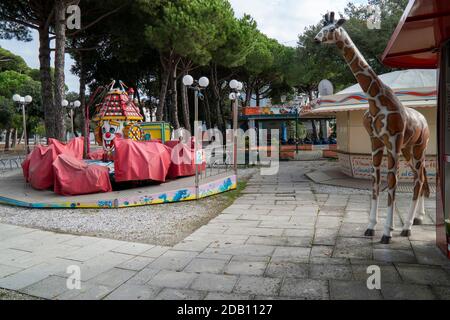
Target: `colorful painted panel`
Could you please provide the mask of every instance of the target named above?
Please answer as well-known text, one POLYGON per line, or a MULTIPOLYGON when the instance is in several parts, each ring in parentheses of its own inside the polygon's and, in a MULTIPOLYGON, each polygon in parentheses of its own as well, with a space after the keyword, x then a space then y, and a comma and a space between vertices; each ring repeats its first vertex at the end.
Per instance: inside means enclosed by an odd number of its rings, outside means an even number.
MULTIPOLYGON (((339 160, 341 165, 344 169, 343 172, 348 175, 356 178, 367 179, 372 179, 372 160, 371 156, 355 155, 349 155, 339 154, 339 160), (351 173, 348 171, 351 170, 351 173)), ((413 173, 407 162, 401 159, 399 167, 399 181, 404 182, 412 182, 414 177, 413 173)), ((436 158, 430 155, 426 160, 426 167, 428 179, 432 182, 436 181, 436 171, 437 165, 436 158)), ((385 157, 382 162, 381 173, 383 179, 386 179, 387 173, 387 158, 385 157)))
MULTIPOLYGON (((178 190, 167 191, 151 194, 145 194, 134 197, 122 198, 116 198, 96 201, 78 202, 63 201, 59 202, 48 203, 28 202, 0 196, 0 203, 16 206, 23 207, 43 209, 48 208, 65 208, 69 209, 82 208, 95 208, 104 209, 121 208, 169 203, 196 200, 195 186, 187 188, 183 188, 178 190)), ((199 186, 199 199, 215 195, 236 189, 237 185, 237 180, 236 176, 232 175, 199 186)))

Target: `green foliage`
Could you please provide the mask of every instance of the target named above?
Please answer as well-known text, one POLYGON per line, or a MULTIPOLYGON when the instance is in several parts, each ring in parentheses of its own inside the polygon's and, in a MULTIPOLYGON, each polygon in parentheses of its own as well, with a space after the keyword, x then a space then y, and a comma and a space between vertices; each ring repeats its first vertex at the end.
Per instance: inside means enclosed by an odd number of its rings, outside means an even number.
MULTIPOLYGON (((299 37, 298 48, 296 54, 292 56, 292 67, 287 77, 289 83, 300 91, 309 94, 317 90, 318 83, 323 79, 329 79, 338 91, 357 82, 340 54, 334 46, 318 45, 314 43, 314 38, 322 27, 321 21, 318 24, 307 28, 299 37)), ((371 0, 370 4, 379 5, 381 9, 381 29, 369 29, 366 24, 370 14, 367 5, 357 5, 349 3, 344 11, 347 19, 344 27, 360 51, 377 74, 387 73, 393 70, 381 64, 379 59, 385 48, 407 4, 408 0, 371 0)))
POLYGON ((257 31, 257 27, 256 23, 251 16, 245 15, 240 19, 236 19, 232 16, 228 15, 222 24, 221 32, 224 33, 226 41, 225 41, 212 53, 214 62, 215 62, 219 65, 229 68, 233 68, 241 66, 245 63, 249 54, 252 50, 257 40, 253 36, 257 31))
POLYGON ((19 73, 23 73, 28 72, 29 69, 23 58, 19 56, 15 55, 9 51, 5 49, 0 47, 0 72, 6 71, 7 70, 11 70, 15 71, 19 73))
MULTIPOLYGON (((225 43, 226 37, 222 27, 233 18, 233 12, 230 5, 227 1, 219 0, 179 0, 177 1, 161 1, 164 6, 162 10, 162 15, 158 17, 147 26, 145 30, 145 34, 154 47, 163 53, 174 53, 189 59, 200 65, 206 65, 212 58, 212 51, 216 50, 219 46, 225 43)), ((142 8, 149 11, 148 5, 142 8)), ((154 2, 149 8, 154 8, 154 2)), ((148 1, 141 2, 148 4, 148 1)))
POLYGON ((14 108, 12 99, 1 96, 0 97, 0 129, 8 128, 7 127, 11 125, 13 115, 14 113, 14 108))
POLYGON ((0 73, 0 113, 3 113, 0 117, 0 129, 13 128, 22 129, 22 124, 21 111, 16 108, 12 99, 12 96, 17 93, 23 96, 28 95, 33 96, 33 102, 27 106, 27 112, 30 116, 27 120, 28 126, 30 126, 30 130, 32 130, 37 122, 39 122, 42 115, 42 106, 40 92, 40 83, 34 80, 26 74, 22 74, 15 71, 9 70, 0 73))

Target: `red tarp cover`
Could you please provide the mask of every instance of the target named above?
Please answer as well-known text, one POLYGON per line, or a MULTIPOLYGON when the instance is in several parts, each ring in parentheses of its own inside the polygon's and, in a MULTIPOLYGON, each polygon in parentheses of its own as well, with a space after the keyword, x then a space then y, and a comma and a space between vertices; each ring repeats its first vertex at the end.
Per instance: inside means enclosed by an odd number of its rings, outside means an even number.
POLYGON ((161 182, 165 182, 171 161, 170 148, 160 143, 148 142, 137 142, 130 139, 122 139, 117 136, 114 140, 115 150, 114 158, 115 178, 117 182, 149 180, 161 182))
POLYGON ((48 189, 53 186, 53 175, 52 162, 56 159, 57 155, 54 146, 44 147, 46 146, 37 146, 27 157, 22 165, 23 171, 26 181, 30 183, 32 187, 39 190, 43 190, 48 189))
POLYGON ((68 154, 80 160, 84 159, 83 158, 84 139, 83 137, 79 137, 73 139, 69 142, 66 144, 52 138, 49 138, 48 141, 49 146, 53 144, 58 155, 61 154, 68 154))
POLYGON ((104 151, 103 149, 99 149, 99 150, 94 151, 88 154, 87 157, 90 160, 103 160, 104 155, 104 151))
POLYGON ((54 192, 58 194, 67 196, 89 194, 103 192, 111 192, 112 188, 109 176, 109 169, 106 167, 95 165, 88 165, 84 162, 73 157, 67 154, 60 154, 53 163, 54 177, 54 192))
MULTIPOLYGON (((191 176, 195 175, 195 157, 194 142, 192 141, 190 146, 181 142, 176 140, 166 142, 166 145, 171 148, 172 148, 171 159, 172 162, 170 166, 168 174, 168 178, 173 179, 180 177, 184 177, 191 176)), ((198 167, 199 172, 205 171, 206 166, 205 162, 198 167)))

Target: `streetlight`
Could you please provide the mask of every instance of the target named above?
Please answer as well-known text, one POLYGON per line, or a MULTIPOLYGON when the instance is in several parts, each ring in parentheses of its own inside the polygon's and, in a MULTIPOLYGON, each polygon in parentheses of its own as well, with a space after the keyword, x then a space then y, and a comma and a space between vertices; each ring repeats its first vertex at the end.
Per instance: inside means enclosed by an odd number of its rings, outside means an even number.
POLYGON ((238 119, 238 102, 241 96, 241 92, 243 88, 243 83, 236 80, 231 80, 229 84, 231 91, 229 98, 233 103, 233 126, 234 138, 233 145, 234 143, 233 150, 233 167, 235 175, 237 176, 237 141, 238 119))
POLYGON ((27 154, 29 153, 29 149, 27 133, 26 126, 26 117, 25 106, 31 103, 33 98, 29 95, 23 97, 18 94, 14 94, 13 97, 13 101, 17 103, 21 106, 22 110, 23 124, 23 129, 25 146, 25 150, 27 154))
POLYGON ((202 158, 197 156, 198 150, 198 144, 201 139, 198 133, 198 99, 201 95, 200 91, 206 89, 209 84, 209 79, 206 77, 202 77, 198 80, 194 80, 194 78, 190 75, 185 75, 182 80, 183 84, 187 87, 195 91, 195 96, 194 103, 195 108, 194 109, 194 131, 195 141, 194 145, 195 165, 195 174, 196 196, 197 200, 199 196, 199 181, 198 158, 202 158))
POLYGON ((68 108, 69 108, 70 112, 71 128, 72 137, 74 137, 75 136, 74 131, 74 109, 78 108, 81 106, 81 102, 77 100, 72 102, 68 102, 70 101, 64 99, 62 102, 62 106, 68 108))

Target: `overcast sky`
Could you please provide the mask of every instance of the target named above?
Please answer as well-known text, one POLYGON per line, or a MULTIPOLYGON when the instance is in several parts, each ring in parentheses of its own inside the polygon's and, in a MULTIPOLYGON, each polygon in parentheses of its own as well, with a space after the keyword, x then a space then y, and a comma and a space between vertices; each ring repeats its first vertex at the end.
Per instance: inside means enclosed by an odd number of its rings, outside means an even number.
MULTIPOLYGON (((316 24, 327 11, 333 11, 340 12, 350 0, 229 0, 235 10, 236 16, 240 17, 245 13, 249 14, 257 21, 259 29, 270 37, 276 39, 283 44, 295 47, 298 36, 306 26, 316 24)), ((0 46, 11 51, 15 54, 22 56, 30 67, 35 68, 39 68, 38 52, 39 45, 37 33, 33 31, 33 41, 29 42, 21 42, 14 40, 0 40, 0 46)), ((70 91, 79 91, 78 78, 70 72, 70 68, 73 62, 67 54, 66 67, 66 82, 69 87, 70 91)), ((352 0, 352 2, 361 3, 367 3, 367 0, 352 0)))

